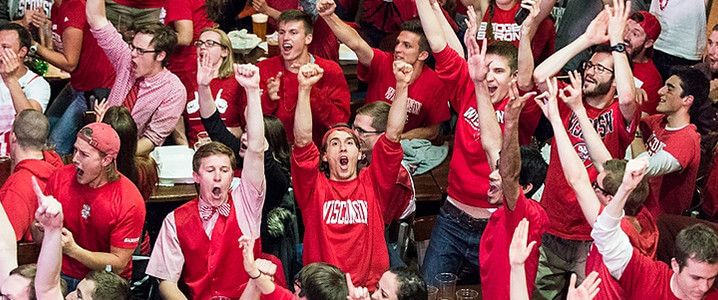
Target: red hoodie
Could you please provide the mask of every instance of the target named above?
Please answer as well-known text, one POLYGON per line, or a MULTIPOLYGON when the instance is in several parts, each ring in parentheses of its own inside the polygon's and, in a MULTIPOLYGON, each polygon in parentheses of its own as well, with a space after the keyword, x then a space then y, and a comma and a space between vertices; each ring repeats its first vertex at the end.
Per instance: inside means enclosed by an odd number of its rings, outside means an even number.
POLYGON ((53 151, 43 151, 43 160, 33 159, 23 160, 16 165, 13 172, 0 189, 0 201, 7 213, 16 235, 18 241, 22 240, 31 241, 30 226, 34 219, 34 215, 38 206, 36 196, 32 187, 31 179, 34 175, 38 180, 39 185, 43 190, 49 177, 55 170, 63 165, 61 158, 53 151))

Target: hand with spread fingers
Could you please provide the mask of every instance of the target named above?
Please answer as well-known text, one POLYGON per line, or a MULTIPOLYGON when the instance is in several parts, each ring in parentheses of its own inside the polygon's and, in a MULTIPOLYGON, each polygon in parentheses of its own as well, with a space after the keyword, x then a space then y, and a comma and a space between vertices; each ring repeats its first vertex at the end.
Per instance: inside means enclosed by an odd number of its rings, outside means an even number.
POLYGON ((509 90, 509 100, 506 106, 506 113, 514 116, 518 116, 521 110, 526 103, 526 101, 537 95, 537 92, 533 91, 521 95, 518 88, 518 84, 516 80, 511 81, 511 86, 509 90))
POLYGON ((521 29, 523 34, 527 34, 531 32, 535 28, 537 24, 534 24, 534 21, 542 9, 540 9, 541 0, 523 0, 520 5, 523 8, 528 10, 529 14, 522 24, 521 29))
POLYGON ((267 81, 267 90, 269 99, 273 101, 276 101, 280 99, 279 94, 280 85, 281 81, 281 78, 283 74, 282 72, 278 72, 274 77, 270 77, 267 81))
POLYGON ((571 71, 568 73, 570 80, 571 84, 560 90, 559 95, 561 99, 572 111, 576 111, 584 108, 582 100, 582 83, 581 74, 577 71, 571 71))
POLYGON ((47 231, 55 229, 56 230, 62 229, 63 223, 63 213, 61 204, 52 196, 45 195, 38 183, 36 177, 32 176, 32 181, 33 189, 36 195, 38 203, 38 208, 35 213, 35 220, 47 231))
POLYGON ((546 80, 547 91, 535 97, 534 99, 541 109, 543 113, 549 121, 554 122, 561 122, 560 112, 559 114, 557 99, 558 85, 557 80, 554 76, 546 80))
POLYGON ((109 108, 109 106, 106 98, 103 98, 99 103, 97 99, 95 99, 93 109, 95 113, 96 117, 96 122, 102 122, 103 119, 105 114, 109 108))
POLYGON ((537 242, 533 241, 527 244, 528 240, 529 226, 529 222, 525 217, 519 223, 514 232, 511 243, 509 249, 509 261, 511 266, 522 266, 530 254, 537 242))
POLYGON ((200 86, 209 86, 210 83, 214 78, 216 74, 216 71, 209 61, 209 55, 199 55, 197 58, 197 65, 198 63, 197 72, 197 84, 200 86))
POLYGON ((18 55, 14 51, 9 48, 3 48, 0 52, 0 75, 5 81, 9 80, 13 80, 17 81, 22 76, 20 73, 20 67, 23 63, 18 55))
POLYGON ((612 45, 624 42, 624 35, 628 19, 631 13, 631 1, 613 0, 613 5, 612 7, 606 4, 604 8, 608 15, 608 26, 607 31, 612 45))
POLYGON ((489 66, 491 62, 486 60, 487 44, 487 39, 482 40, 482 45, 480 48, 476 39, 466 38, 465 40, 468 53, 467 61, 469 72, 470 77, 474 83, 478 83, 485 80, 489 70, 489 66))
POLYGON ((609 15, 607 11, 605 10, 600 12, 588 26, 585 31, 584 35, 592 45, 602 44, 609 41, 608 28, 609 15))
POLYGON ((590 300, 596 297, 596 296, 600 290, 599 285, 602 279, 598 278, 598 273, 594 271, 590 273, 578 287, 576 287, 576 275, 572 274, 571 276, 569 288, 567 296, 567 300, 590 300))

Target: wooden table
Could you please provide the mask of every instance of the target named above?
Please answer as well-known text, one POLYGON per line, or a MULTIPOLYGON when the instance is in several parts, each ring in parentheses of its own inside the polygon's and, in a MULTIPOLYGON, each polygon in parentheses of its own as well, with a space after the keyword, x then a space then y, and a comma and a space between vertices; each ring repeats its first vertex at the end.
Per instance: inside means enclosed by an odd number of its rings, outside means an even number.
POLYGON ((185 202, 191 200, 197 196, 197 192, 194 184, 177 184, 173 186, 158 186, 152 194, 147 203, 160 203, 181 202, 185 202))

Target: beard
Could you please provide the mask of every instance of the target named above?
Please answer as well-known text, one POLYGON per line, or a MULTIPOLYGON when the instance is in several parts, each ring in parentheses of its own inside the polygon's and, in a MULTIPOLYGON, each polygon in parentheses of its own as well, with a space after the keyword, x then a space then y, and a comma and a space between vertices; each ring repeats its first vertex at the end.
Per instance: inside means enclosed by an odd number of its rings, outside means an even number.
POLYGON ((612 83, 611 81, 608 82, 603 82, 599 83, 592 88, 593 89, 588 89, 584 88, 583 93, 584 97, 591 97, 604 96, 610 91, 612 83))
POLYGON ((631 60, 633 60, 637 57, 644 51, 646 45, 642 44, 641 45, 633 49, 630 55, 631 60))

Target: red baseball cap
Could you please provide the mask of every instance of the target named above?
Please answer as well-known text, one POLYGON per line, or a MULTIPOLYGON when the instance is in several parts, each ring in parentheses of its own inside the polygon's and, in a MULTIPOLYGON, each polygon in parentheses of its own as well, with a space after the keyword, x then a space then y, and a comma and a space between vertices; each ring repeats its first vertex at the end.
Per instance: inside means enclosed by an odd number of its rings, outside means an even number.
POLYGON ((353 129, 351 129, 348 125, 344 124, 338 124, 340 125, 336 125, 328 130, 323 136, 322 141, 322 149, 325 149, 326 145, 328 141, 327 140, 331 134, 332 133, 336 131, 343 131, 350 134, 352 138, 355 142, 358 148, 359 146, 360 148, 359 141, 359 140, 355 133, 353 129))
POLYGON ((655 41, 657 40, 661 32, 661 27, 660 23, 656 17, 652 14, 647 11, 640 11, 635 13, 631 19, 635 21, 642 27, 646 34, 647 38, 651 39, 655 41))
POLYGON ((95 122, 87 125, 78 132, 77 137, 88 143, 96 149, 116 159, 120 146, 120 138, 114 129, 108 124, 99 122, 95 122))

